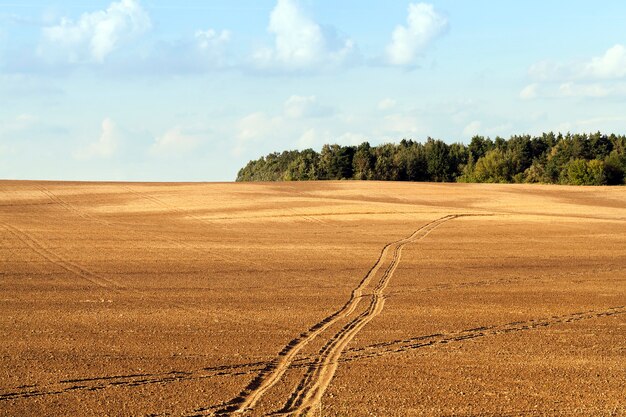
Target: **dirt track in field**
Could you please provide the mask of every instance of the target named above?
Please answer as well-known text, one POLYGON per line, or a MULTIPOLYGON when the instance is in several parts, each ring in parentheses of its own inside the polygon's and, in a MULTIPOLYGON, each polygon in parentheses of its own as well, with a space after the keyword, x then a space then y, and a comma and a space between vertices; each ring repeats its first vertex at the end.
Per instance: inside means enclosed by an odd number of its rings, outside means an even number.
POLYGON ((0 181, 0 362, 0 415, 586 415, 626 415, 626 212, 625 188, 548 186, 329 182, 265 184, 178 184, 34 182, 0 181))

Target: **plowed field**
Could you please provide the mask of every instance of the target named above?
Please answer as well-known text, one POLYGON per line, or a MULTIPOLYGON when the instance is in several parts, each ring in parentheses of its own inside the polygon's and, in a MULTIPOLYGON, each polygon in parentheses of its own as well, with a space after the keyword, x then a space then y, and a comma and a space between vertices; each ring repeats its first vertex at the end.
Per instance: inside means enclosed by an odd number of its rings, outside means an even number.
POLYGON ((523 185, 439 184, 351 182, 191 184, 30 182, 0 181, 0 416, 201 416, 205 415, 420 416, 626 416, 626 188, 523 185))

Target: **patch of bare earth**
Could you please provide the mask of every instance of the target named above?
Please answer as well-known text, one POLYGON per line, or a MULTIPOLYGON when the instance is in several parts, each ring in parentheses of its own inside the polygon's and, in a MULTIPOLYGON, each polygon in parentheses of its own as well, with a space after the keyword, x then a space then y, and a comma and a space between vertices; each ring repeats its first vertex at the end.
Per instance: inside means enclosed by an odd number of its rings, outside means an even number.
POLYGON ((218 184, 73 183, 1 181, 0 186, 0 415, 266 415, 270 414, 339 416, 544 415, 626 415, 626 188, 597 187, 341 182, 218 184))

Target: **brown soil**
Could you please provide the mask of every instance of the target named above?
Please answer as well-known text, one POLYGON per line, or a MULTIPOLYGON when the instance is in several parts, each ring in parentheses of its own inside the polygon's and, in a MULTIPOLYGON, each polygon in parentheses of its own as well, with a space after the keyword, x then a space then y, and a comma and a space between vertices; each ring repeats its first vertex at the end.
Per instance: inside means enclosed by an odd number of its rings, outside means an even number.
POLYGON ((626 188, 357 182, 208 184, 83 183, 1 181, 0 194, 0 416, 203 415, 440 416, 445 415, 518 416, 529 415, 626 416, 626 188))

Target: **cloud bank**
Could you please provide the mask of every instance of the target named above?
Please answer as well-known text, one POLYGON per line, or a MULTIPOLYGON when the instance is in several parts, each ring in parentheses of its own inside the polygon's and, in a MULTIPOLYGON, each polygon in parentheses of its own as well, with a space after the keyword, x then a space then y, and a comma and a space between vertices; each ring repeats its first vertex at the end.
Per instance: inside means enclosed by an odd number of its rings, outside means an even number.
POLYGON ((201 144, 201 139, 199 136, 186 132, 181 128, 174 128, 167 131, 162 135, 156 138, 150 149, 151 154, 159 156, 176 156, 185 154, 197 148, 201 144))
POLYGON ((39 48, 40 55, 52 59, 65 60, 71 63, 81 63, 90 62, 101 63, 125 41, 150 29, 151 21, 149 16, 137 0, 123 0, 109 4, 107 9, 84 14, 76 21, 64 17, 58 25, 45 27, 42 32, 43 38, 39 48))
POLYGON ((599 98, 626 95, 624 79, 626 79, 626 47, 620 44, 616 44, 608 49, 601 55, 584 60, 565 62, 542 61, 531 65, 528 71, 529 78, 535 82, 526 86, 520 93, 520 98, 527 100, 542 97, 576 97, 599 98))
POLYGON ((274 46, 257 49, 252 56, 253 62, 259 69, 268 69, 294 71, 334 67, 342 64, 355 54, 355 43, 350 39, 345 39, 340 36, 331 28, 324 28, 307 15, 296 0, 279 0, 271 13, 268 31, 274 38, 274 46))
POLYGON ((120 143, 120 135, 114 122, 109 118, 105 118, 102 123, 101 128, 101 134, 98 140, 90 144, 86 147, 75 152, 73 156, 77 159, 108 158, 114 155, 118 148, 120 143))
POLYGON ((414 65, 422 52, 436 39, 446 32, 449 26, 447 18, 437 12, 432 4, 422 3, 413 3, 409 5, 406 26, 398 25, 393 32, 391 42, 387 47, 387 60, 389 64, 399 66, 407 66, 414 65))

